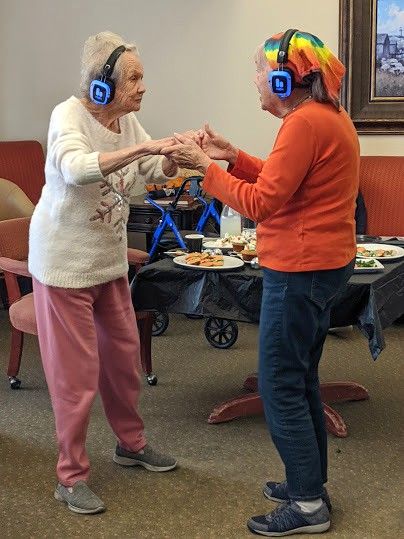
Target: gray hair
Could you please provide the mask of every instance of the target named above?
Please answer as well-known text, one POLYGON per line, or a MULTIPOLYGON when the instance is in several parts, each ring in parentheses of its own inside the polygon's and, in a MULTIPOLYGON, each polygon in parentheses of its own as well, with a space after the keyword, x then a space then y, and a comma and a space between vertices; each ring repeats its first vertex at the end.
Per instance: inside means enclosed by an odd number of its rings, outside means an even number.
POLYGON ((261 43, 257 48, 254 55, 254 59, 260 69, 264 69, 268 64, 265 56, 264 47, 265 43, 261 43))
MULTIPOLYGON (((122 37, 109 31, 105 31, 89 37, 86 41, 83 48, 81 63, 81 72, 80 89, 83 96, 88 96, 89 90, 92 80, 100 77, 103 68, 110 54, 118 47, 123 45, 127 51, 131 51, 136 54, 139 54, 136 45, 132 43, 126 43, 122 37)), ((111 78, 114 82, 118 81, 122 75, 121 58, 119 57, 115 65, 111 78)))

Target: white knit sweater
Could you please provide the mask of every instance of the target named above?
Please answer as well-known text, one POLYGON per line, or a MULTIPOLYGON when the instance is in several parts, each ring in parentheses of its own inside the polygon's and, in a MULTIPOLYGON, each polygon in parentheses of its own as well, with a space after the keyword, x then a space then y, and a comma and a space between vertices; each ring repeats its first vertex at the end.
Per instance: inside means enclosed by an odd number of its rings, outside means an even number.
POLYGON ((162 156, 142 157, 120 170, 105 177, 101 174, 98 158, 100 153, 126 148, 150 139, 133 112, 119 119, 121 133, 117 134, 107 129, 93 117, 76 97, 71 97, 54 108, 51 117, 48 136, 48 148, 45 169, 46 182, 31 221, 29 251, 29 270, 36 279, 45 285, 67 288, 84 288, 113 280, 126 274, 128 270, 126 225, 129 213, 129 200, 131 196, 144 192, 145 181, 159 181, 167 178, 162 171, 162 156))

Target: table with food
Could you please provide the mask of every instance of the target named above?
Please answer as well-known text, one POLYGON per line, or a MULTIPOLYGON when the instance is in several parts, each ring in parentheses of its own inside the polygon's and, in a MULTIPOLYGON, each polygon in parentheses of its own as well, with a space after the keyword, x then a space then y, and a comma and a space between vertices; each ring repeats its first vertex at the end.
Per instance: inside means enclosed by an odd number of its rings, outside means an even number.
MULTIPOLYGON (((132 285, 135 308, 209 317, 213 316, 243 322, 258 323, 260 301, 262 290, 262 274, 257 256, 255 234, 251 233, 219 238, 205 238, 202 253, 188 253, 183 248, 166 252, 166 258, 145 266, 139 273, 136 280, 132 285), (216 288, 214 298, 210 296, 213 282, 216 288), (196 281, 201 286, 195 287, 196 281)), ((357 325, 368 340, 372 357, 376 359, 384 347, 383 328, 387 327, 404 313, 404 248, 397 244, 358 244, 355 270, 344 293, 339 299, 332 312, 331 326, 357 325)))

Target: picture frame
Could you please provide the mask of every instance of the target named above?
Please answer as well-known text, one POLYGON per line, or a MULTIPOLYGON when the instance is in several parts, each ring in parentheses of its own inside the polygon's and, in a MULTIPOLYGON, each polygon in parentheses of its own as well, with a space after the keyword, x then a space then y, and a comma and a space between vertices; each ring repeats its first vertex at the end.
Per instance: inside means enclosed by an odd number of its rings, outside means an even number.
POLYGON ((392 29, 389 37, 389 29, 394 27, 394 19, 385 20, 381 18, 386 13, 394 15, 394 9, 404 9, 404 0, 350 0, 340 0, 339 35, 339 56, 346 68, 341 94, 341 101, 351 117, 359 134, 404 134, 404 45, 403 28, 392 29), (388 12, 386 4, 391 4, 393 11, 388 12))

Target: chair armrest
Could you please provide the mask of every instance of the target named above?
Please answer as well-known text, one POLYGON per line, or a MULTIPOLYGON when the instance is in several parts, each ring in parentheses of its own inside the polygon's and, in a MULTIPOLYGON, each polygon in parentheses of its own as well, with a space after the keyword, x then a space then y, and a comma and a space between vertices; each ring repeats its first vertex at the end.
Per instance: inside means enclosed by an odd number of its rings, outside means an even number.
POLYGON ((0 257, 0 269, 18 275, 29 277, 32 277, 28 269, 28 261, 20 261, 4 257, 0 257))
POLYGON ((129 265, 142 265, 146 264, 149 260, 149 255, 145 252, 137 249, 129 248, 127 249, 128 259, 129 265))

